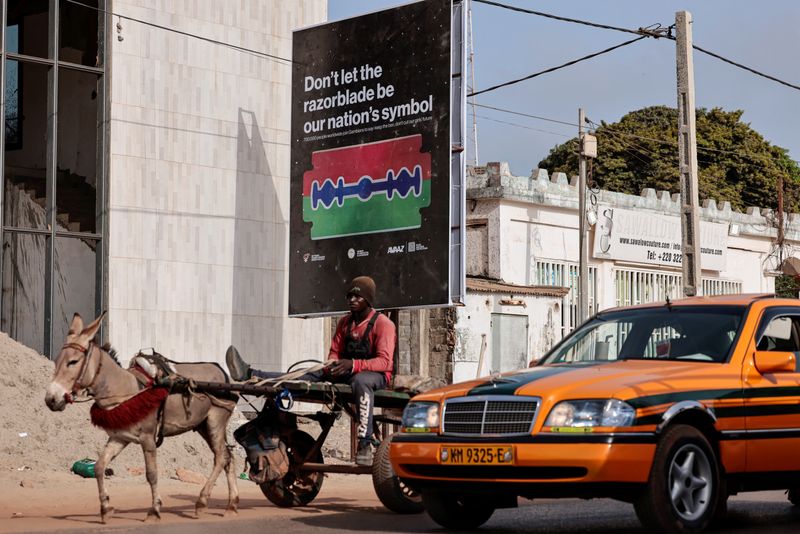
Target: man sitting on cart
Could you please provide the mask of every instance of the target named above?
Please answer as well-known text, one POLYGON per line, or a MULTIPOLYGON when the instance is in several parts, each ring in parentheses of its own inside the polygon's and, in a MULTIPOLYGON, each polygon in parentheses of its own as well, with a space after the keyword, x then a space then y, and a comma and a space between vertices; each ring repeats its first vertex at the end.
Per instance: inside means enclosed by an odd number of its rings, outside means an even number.
MULTIPOLYGON (((372 447, 374 391, 387 387, 391 380, 396 342, 396 329, 392 321, 372 307, 375 301, 376 286, 374 280, 367 276, 360 276, 353 279, 346 294, 350 310, 349 314, 341 318, 337 325, 328 356, 334 362, 321 371, 306 374, 298 379, 315 382, 326 381, 349 384, 353 390, 358 418, 358 445, 356 459, 358 465, 372 465, 373 455, 372 447)), ((252 377, 273 378, 281 374, 251 368, 236 352, 229 352, 226 358, 231 377, 235 380, 244 381, 252 377)))

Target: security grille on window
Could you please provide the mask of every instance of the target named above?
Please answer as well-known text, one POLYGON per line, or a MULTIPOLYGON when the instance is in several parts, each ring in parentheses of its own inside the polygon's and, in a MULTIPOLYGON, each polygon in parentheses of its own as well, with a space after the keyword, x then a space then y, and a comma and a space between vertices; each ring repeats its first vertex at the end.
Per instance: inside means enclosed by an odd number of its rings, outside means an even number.
MULTIPOLYGON (((682 275, 677 273, 669 273, 652 271, 621 269, 615 269, 614 273, 615 291, 615 306, 627 306, 659 301, 663 301, 668 297, 672 299, 682 298, 682 275)), ((742 292, 742 282, 736 281, 704 278, 702 282, 703 295, 717 295, 738 293, 742 292)))
MULTIPOLYGON (((578 325, 578 301, 579 279, 579 266, 575 264, 544 260, 536 262, 536 271, 535 276, 537 285, 543 285, 563 287, 567 287, 571 290, 564 298, 562 309, 562 335, 569 333, 578 325)), ((590 266, 588 284, 589 292, 588 304, 590 316, 597 312, 597 268, 590 266)))

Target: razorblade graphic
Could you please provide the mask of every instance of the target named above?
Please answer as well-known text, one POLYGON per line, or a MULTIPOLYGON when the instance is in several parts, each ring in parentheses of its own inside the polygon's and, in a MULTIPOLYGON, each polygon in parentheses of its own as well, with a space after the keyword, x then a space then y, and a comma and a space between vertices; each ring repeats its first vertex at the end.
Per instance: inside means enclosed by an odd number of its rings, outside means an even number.
POLYGON ((304 173, 303 194, 303 221, 312 223, 311 239, 315 240, 363 234, 419 228, 421 224, 420 208, 429 207, 431 200, 431 154, 421 152, 422 136, 418 134, 410 136, 364 144, 313 152, 312 157, 313 169, 304 173))

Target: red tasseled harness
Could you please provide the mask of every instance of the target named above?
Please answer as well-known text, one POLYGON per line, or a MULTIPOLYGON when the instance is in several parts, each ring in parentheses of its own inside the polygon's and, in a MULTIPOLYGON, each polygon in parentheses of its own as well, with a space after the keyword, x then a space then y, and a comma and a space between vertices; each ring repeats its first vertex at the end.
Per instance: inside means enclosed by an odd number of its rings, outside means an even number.
POLYGON ((149 387, 115 407, 107 410, 100 408, 95 401, 90 410, 91 422, 96 426, 110 430, 117 430, 129 427, 139 422, 159 408, 169 394, 168 388, 162 387, 149 387))
POLYGON ((137 364, 134 369, 139 380, 145 388, 137 394, 111 409, 102 409, 95 401, 90 410, 91 421, 94 425, 107 430, 117 430, 127 428, 141 421, 161 406, 170 392, 168 388, 164 387, 153 386, 154 380, 137 364), (145 377, 146 381, 142 380, 139 375, 145 377))

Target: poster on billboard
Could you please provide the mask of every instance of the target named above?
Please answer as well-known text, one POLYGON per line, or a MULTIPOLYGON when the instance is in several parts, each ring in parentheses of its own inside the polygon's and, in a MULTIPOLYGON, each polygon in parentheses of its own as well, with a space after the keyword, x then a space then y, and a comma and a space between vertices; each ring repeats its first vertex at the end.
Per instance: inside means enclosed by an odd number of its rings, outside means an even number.
MULTIPOLYGON (((681 224, 680 217, 649 212, 631 210, 600 205, 598 209, 598 219, 595 229, 593 253, 594 257, 656 265, 670 266, 680 268, 682 264, 681 239, 681 224)), ((701 269, 720 271, 725 270, 728 244, 728 226, 725 224, 700 221, 701 269)))
POLYGON ((386 309, 446 305, 450 303, 451 189, 451 0, 426 0, 390 9, 294 31, 293 42, 290 197, 289 314, 295 316, 324 315, 346 310, 345 290, 349 279, 365 274, 375 279, 378 290, 374 307, 386 309))

